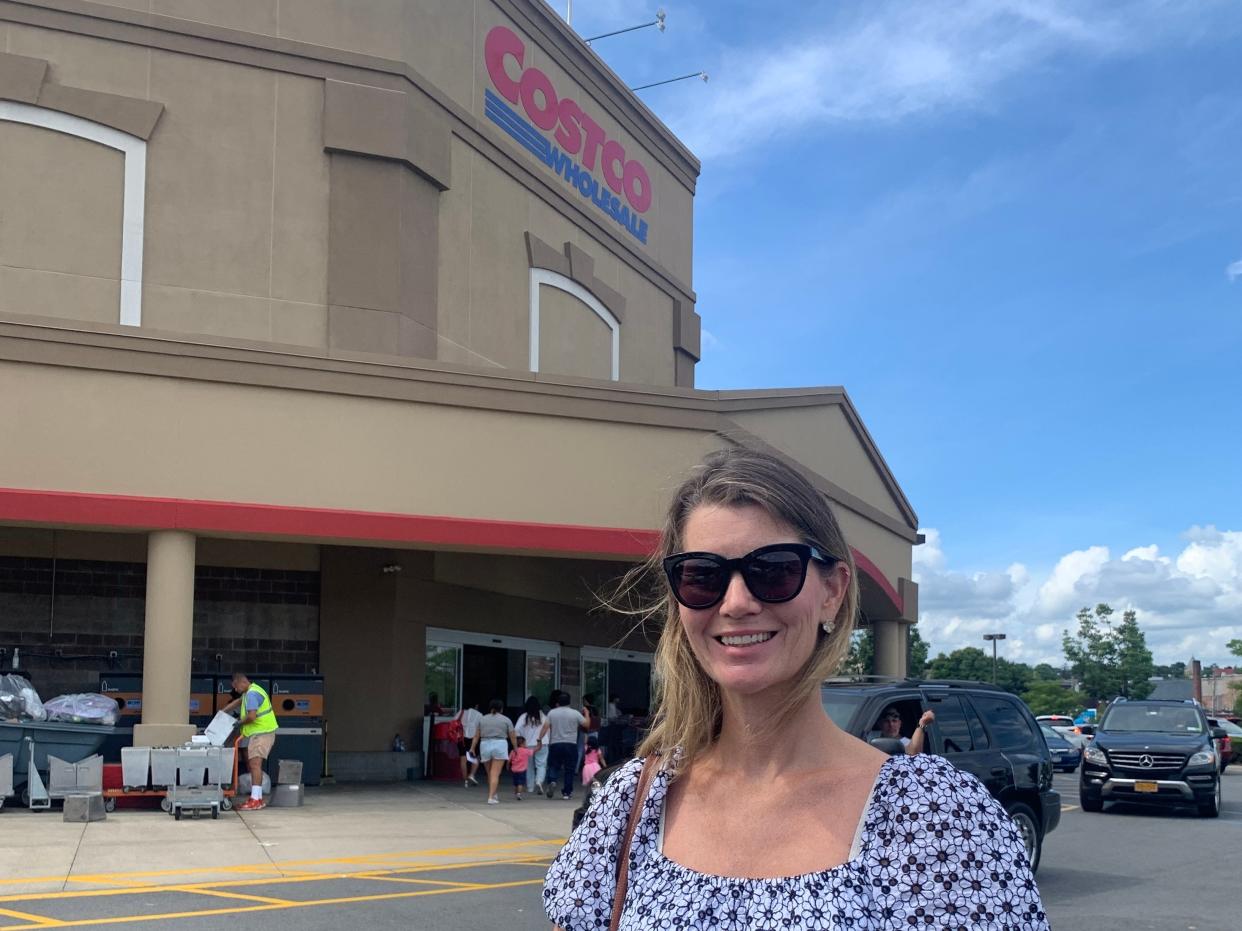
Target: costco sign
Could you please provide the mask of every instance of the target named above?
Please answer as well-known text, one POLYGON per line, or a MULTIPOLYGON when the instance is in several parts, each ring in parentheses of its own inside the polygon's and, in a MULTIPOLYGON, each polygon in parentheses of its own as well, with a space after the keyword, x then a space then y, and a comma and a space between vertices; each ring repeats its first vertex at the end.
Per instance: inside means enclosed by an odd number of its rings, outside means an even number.
POLYGON ((538 68, 524 66, 525 42, 510 29, 498 25, 487 34, 484 47, 485 64, 493 89, 485 89, 485 113, 487 117, 613 220, 641 242, 647 243, 648 221, 642 216, 651 208, 652 186, 648 171, 641 162, 627 157, 623 144, 609 137, 602 126, 571 97, 559 96, 550 78, 538 68), (512 60, 518 76, 514 78, 506 66, 512 60), (521 106, 521 114, 508 104, 521 106))

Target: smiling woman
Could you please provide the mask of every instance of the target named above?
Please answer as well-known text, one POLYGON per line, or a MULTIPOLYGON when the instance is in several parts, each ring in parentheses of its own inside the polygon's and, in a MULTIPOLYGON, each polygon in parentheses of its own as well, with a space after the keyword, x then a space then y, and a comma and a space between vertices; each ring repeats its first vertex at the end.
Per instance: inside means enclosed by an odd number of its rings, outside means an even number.
POLYGON ((764 453, 735 449, 713 453, 679 488, 668 511, 658 550, 645 569, 666 582, 651 615, 664 615, 655 661, 659 710, 637 758, 608 780, 549 871, 544 890, 545 911, 555 927, 570 931, 609 928, 633 931, 671 927, 736 931, 778 926, 787 929, 894 929, 914 926, 1046 929, 1047 922, 1020 837, 1006 813, 975 778, 930 755, 889 757, 839 729, 820 704, 819 684, 839 666, 857 615, 858 587, 850 549, 826 500, 799 473, 764 453))

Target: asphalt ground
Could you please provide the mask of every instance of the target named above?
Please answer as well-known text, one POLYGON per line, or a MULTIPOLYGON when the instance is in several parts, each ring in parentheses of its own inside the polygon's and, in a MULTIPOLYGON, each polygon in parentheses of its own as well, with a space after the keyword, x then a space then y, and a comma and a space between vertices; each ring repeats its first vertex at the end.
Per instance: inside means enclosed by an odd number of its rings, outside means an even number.
MULTIPOLYGON (((312 931, 345 928, 548 930, 539 899, 544 874, 564 836, 530 837, 542 826, 567 827, 568 803, 535 799, 488 808, 480 792, 447 786, 324 792, 319 803, 363 813, 359 838, 318 837, 323 849, 349 847, 349 853, 287 859, 278 854, 281 820, 289 810, 275 810, 177 826, 159 813, 133 813, 128 817, 148 817, 152 844, 171 830, 181 839, 162 856, 168 868, 89 873, 70 868, 67 875, 0 877, 0 931, 57 927, 172 928, 188 931, 259 928, 269 931, 312 931), (405 812, 413 804, 426 833, 440 832, 444 819, 470 824, 471 843, 428 846, 413 828, 403 850, 376 825, 386 805, 405 812), (238 863, 194 864, 198 831, 236 831, 255 842, 251 849, 238 842, 238 863)), ((1095 815, 1078 809, 1076 774, 1056 776, 1063 798, 1062 822, 1046 840, 1038 882, 1053 928, 1099 931, 1221 931, 1238 928, 1235 891, 1242 846, 1242 771, 1225 774, 1225 810, 1218 819, 1200 819, 1193 811, 1173 812, 1114 805, 1095 815)), ((57 814, 0 813, 0 847, 10 826, 37 833, 62 830, 57 814)), ((118 865, 130 859, 121 851, 110 856, 118 865)))

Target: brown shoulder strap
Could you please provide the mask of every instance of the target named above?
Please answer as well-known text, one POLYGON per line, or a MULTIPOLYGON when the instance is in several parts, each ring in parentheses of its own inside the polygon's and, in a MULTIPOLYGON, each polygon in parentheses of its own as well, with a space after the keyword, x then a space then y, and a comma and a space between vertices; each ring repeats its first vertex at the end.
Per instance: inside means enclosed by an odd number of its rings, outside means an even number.
POLYGON ((609 931, 618 931, 628 885, 629 856, 633 838, 642 813, 644 803, 652 780, 658 768, 660 760, 658 754, 652 753, 645 759, 637 785, 633 804, 629 816, 618 860, 616 889, 613 902, 609 931))

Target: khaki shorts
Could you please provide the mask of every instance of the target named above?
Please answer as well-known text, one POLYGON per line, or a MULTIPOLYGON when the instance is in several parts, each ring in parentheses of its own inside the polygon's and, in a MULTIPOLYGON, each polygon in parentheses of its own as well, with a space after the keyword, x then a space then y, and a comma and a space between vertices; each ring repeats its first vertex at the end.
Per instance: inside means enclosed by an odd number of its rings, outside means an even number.
POLYGON ((253 735, 247 739, 246 750, 249 758, 267 760, 274 746, 275 732, 269 732, 253 735))

